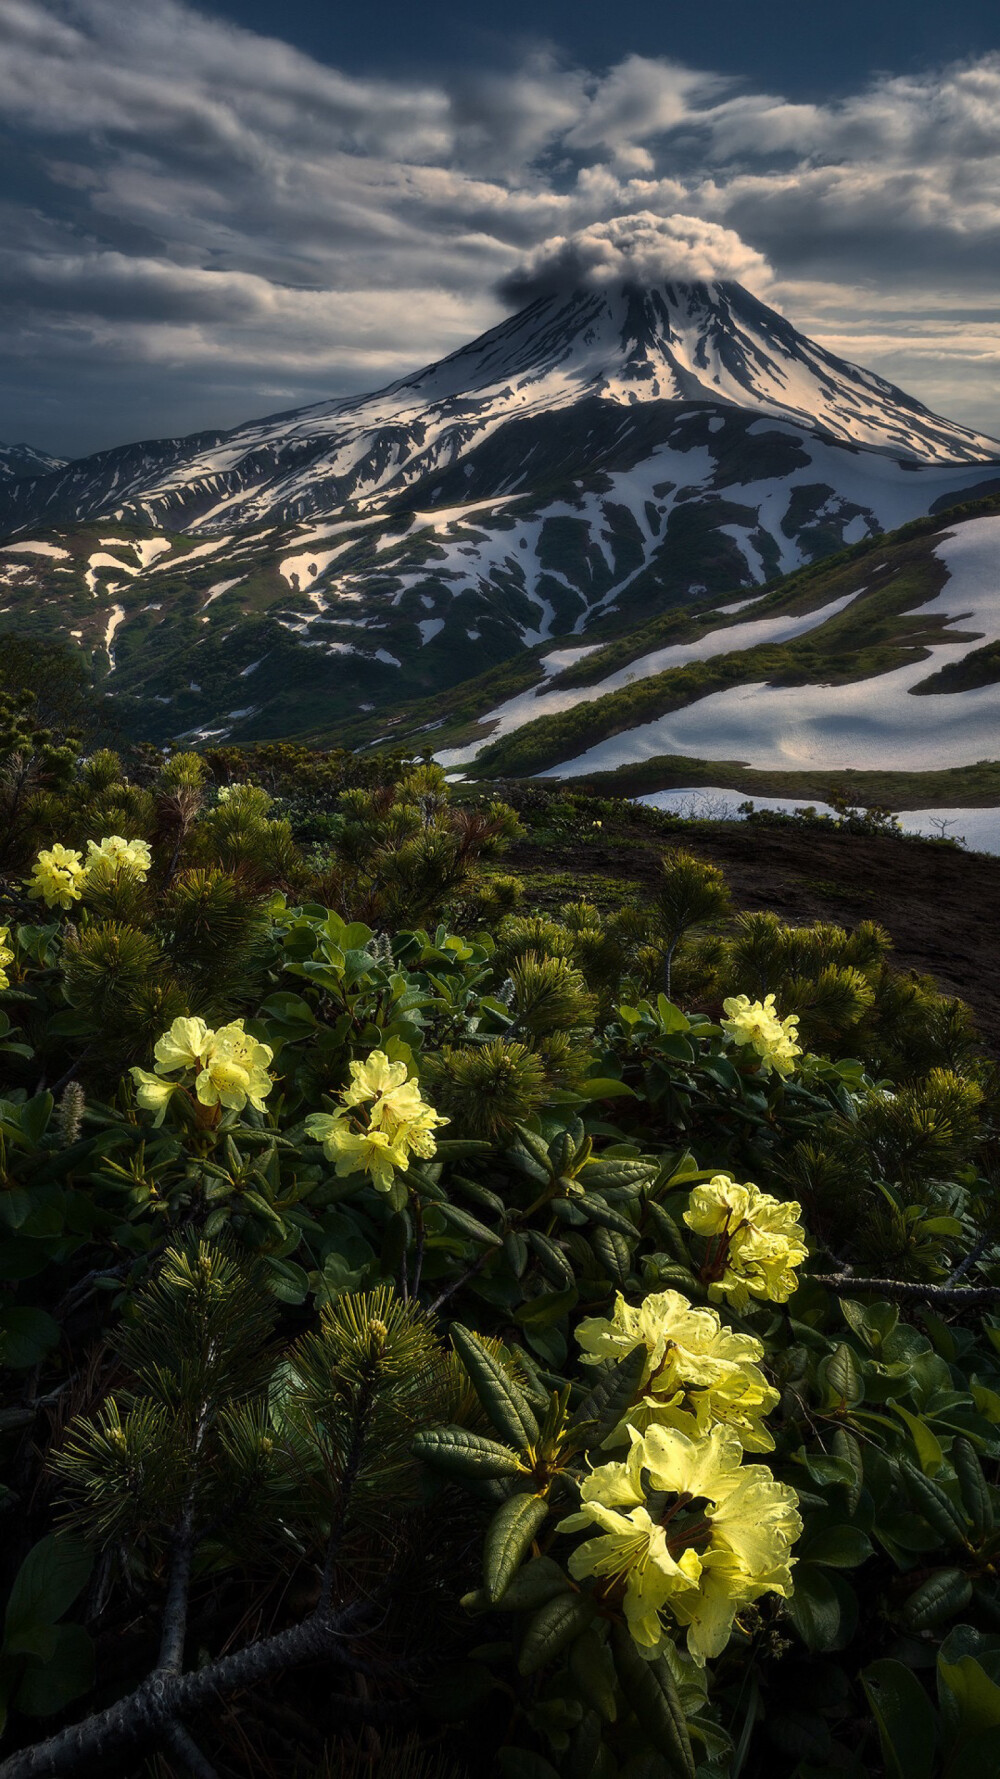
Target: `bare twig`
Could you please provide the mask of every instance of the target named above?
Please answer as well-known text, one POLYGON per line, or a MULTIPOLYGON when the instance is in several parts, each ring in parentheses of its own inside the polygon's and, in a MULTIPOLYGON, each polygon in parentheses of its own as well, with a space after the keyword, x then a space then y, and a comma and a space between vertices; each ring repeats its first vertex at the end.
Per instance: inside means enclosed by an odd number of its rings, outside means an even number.
POLYGON ((976 1264, 991 1244, 991 1239, 983 1235, 974 1245, 964 1259, 960 1261, 946 1281, 947 1286, 953 1286, 976 1264))
POLYGON ((901 1301, 921 1300, 956 1307, 982 1307, 1000 1300, 1000 1285, 981 1287, 953 1286, 949 1283, 937 1284, 906 1282, 891 1279, 859 1277, 848 1273, 826 1275, 810 1274, 812 1281, 840 1291, 859 1291, 901 1301))
POLYGON ((433 1314, 440 1308, 442 1304, 474 1276, 480 1272, 495 1250, 491 1249, 484 1249, 477 1259, 473 1262, 443 1291, 427 1306, 428 1314, 433 1314))

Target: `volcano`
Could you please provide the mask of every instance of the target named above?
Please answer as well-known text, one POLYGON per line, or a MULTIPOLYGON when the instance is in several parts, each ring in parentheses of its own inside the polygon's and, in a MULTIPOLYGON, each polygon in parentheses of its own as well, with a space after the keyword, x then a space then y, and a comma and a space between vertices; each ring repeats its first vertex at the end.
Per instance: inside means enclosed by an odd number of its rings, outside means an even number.
POLYGON ((114 691, 140 695, 156 736, 213 729, 235 735, 338 728, 358 713, 476 675, 532 644, 620 625, 708 596, 735 598, 793 569, 909 520, 1000 489, 1000 443, 932 413, 884 379, 835 357, 737 283, 582 288, 541 297, 459 351, 369 396, 328 400, 230 430, 133 444, 0 484, 0 576, 12 588, 0 624, 56 625, 84 648, 114 650, 114 691), (231 673, 252 674, 253 700, 228 684, 231 673))

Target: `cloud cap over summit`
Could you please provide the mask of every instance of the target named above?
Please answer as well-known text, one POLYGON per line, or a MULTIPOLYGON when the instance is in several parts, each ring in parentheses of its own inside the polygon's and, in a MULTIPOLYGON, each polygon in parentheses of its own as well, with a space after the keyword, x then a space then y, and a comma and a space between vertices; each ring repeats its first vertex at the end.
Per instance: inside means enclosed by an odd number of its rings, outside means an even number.
POLYGON ((551 236, 538 245, 495 286, 501 299, 517 308, 537 299, 581 288, 599 290, 624 282, 645 287, 671 282, 737 281, 759 292, 770 286, 774 274, 767 260, 733 230, 698 217, 678 213, 664 216, 645 210, 599 222, 566 235, 551 236))

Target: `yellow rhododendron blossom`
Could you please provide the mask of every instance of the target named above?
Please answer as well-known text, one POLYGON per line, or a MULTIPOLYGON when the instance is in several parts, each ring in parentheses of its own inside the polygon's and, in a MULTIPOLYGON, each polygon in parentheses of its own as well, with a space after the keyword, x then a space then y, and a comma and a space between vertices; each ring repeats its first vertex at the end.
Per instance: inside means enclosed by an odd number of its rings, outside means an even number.
POLYGON ((194 1092, 201 1105, 242 1111, 248 1103, 258 1110, 263 1110, 263 1102, 274 1083, 268 1070, 274 1051, 245 1032, 242 1018, 213 1032, 200 1017, 186 1016, 177 1018, 154 1046, 154 1074, 135 1068, 130 1071, 137 1086, 138 1104, 157 1113, 155 1123, 161 1123, 172 1093, 185 1083, 163 1077, 195 1072, 194 1092))
POLYGON ((0 990, 5 989, 9 986, 9 979, 6 966, 14 961, 15 955, 8 942, 10 938, 10 928, 5 925, 0 925, 0 990))
POLYGON ((386 1054, 380 1049, 372 1052, 365 1062, 354 1061, 350 1062, 351 1085, 341 1095, 342 1103, 349 1107, 363 1104, 399 1089, 407 1082, 407 1064, 402 1061, 390 1062, 386 1054))
POLYGON ((744 994, 723 1000, 723 1008, 727 1017, 721 1021, 722 1030, 736 1043, 752 1047, 761 1060, 761 1066, 766 1072, 772 1070, 784 1077, 789 1075, 802 1051, 797 1039, 798 1015, 793 1014, 781 1019, 776 1011, 774 994, 768 994, 763 1001, 752 1001, 744 994))
POLYGON ((618 1292, 612 1317, 584 1320, 576 1331, 586 1363, 617 1362, 639 1345, 646 1347, 647 1357, 634 1404, 627 1412, 626 1420, 605 1444, 616 1444, 628 1439, 628 1426, 642 1432, 654 1424, 673 1426, 692 1437, 706 1434, 717 1422, 734 1428, 746 1450, 769 1451, 775 1442, 763 1422, 779 1401, 779 1392, 768 1384, 759 1364, 764 1349, 758 1340, 723 1326, 716 1310, 693 1307, 681 1293, 667 1290, 649 1295, 635 1308, 618 1292))
POLYGON ((87 872, 104 863, 113 868, 125 867, 141 881, 145 881, 152 864, 151 848, 146 841, 139 839, 129 841, 117 835, 103 837, 99 844, 93 841, 88 842, 87 872))
POLYGON ((688 1651, 699 1666, 724 1651, 739 1610, 769 1590, 786 1597, 792 1592, 791 1547, 803 1531, 794 1491, 778 1483, 764 1466, 742 1464, 743 1449, 735 1430, 717 1425, 704 1438, 692 1439, 675 1429, 654 1425, 644 1436, 634 1432, 627 1460, 596 1467, 582 1486, 580 1511, 560 1522, 559 1532, 596 1531, 569 1554, 568 1569, 575 1580, 593 1578, 606 1601, 621 1609, 637 1646, 654 1655, 667 1639, 669 1619, 686 1628, 688 1651))
POLYGON ((57 843, 52 848, 38 853, 32 876, 28 883, 29 898, 42 899, 49 908, 58 907, 69 909, 73 903, 81 898, 85 873, 80 852, 57 843))
POLYGON ((450 1122, 422 1099, 418 1080, 407 1080, 407 1065, 402 1061, 391 1062, 384 1051, 376 1050, 363 1062, 350 1063, 351 1085, 340 1095, 342 1110, 334 1114, 312 1114, 304 1121, 307 1132, 323 1145, 328 1158, 335 1161, 338 1175, 367 1171, 378 1189, 386 1192, 392 1187, 394 1171, 407 1171, 410 1154, 429 1160, 436 1151, 435 1128, 450 1122))
POLYGON ((167 1074, 181 1069, 200 1068, 208 1045, 215 1035, 200 1017, 177 1017, 167 1032, 161 1036, 154 1047, 155 1066, 159 1074, 167 1074))
POLYGON ((394 1143, 384 1131, 376 1129, 354 1130, 346 1116, 315 1114, 306 1119, 306 1130, 317 1140, 321 1141, 327 1158, 334 1162, 337 1175, 343 1177, 356 1172, 367 1172, 377 1190, 387 1192, 391 1189, 397 1172, 405 1172, 409 1165, 408 1154, 402 1146, 394 1143))
POLYGON ((726 1174, 719 1174, 706 1184, 694 1187, 684 1220, 693 1231, 707 1239, 708 1249, 702 1275, 713 1296, 725 1295, 737 1310, 745 1310, 752 1298, 785 1303, 798 1286, 795 1269, 805 1261, 808 1252, 801 1220, 801 1206, 795 1201, 783 1202, 761 1191, 752 1183, 739 1184, 726 1174))
POLYGON ((164 1080, 161 1076, 133 1066, 129 1071, 136 1086, 136 1098, 140 1107, 155 1114, 154 1125, 162 1125, 168 1104, 179 1084, 164 1080))
POLYGON ((274 1083, 267 1068, 273 1059, 273 1049, 245 1032, 242 1019, 210 1033, 202 1053, 203 1065, 194 1085, 198 1101, 207 1106, 220 1105, 229 1110, 242 1111, 248 1103, 259 1111, 263 1111, 263 1102, 274 1083))

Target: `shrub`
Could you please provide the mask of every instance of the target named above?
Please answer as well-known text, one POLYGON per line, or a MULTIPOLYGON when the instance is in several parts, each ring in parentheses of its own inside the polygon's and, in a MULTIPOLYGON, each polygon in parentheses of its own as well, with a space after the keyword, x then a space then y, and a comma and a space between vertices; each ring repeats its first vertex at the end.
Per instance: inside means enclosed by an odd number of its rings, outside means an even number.
POLYGON ((0 1663, 10 1777, 161 1760, 193 1770, 353 1773, 402 1773, 588 1776, 959 1773, 992 1770, 998 1744, 1000 1497, 1000 1206, 995 1085, 955 1004, 895 974, 881 929, 788 928, 768 914, 733 917, 718 873, 668 855, 656 909, 565 903, 555 921, 518 909, 467 936, 442 917, 448 905, 487 906, 479 860, 497 857, 516 829, 507 806, 457 811, 430 767, 334 789, 324 877, 313 871, 267 791, 240 777, 221 801, 183 755, 151 769, 134 802, 113 756, 92 760, 62 796, 64 843, 80 854, 66 908, 13 890, 0 939, 0 1259, 7 1607, 0 1663), (657 989, 665 955, 700 1003, 682 1008, 657 989), (85 840, 98 812, 112 807, 123 825, 85 840))

